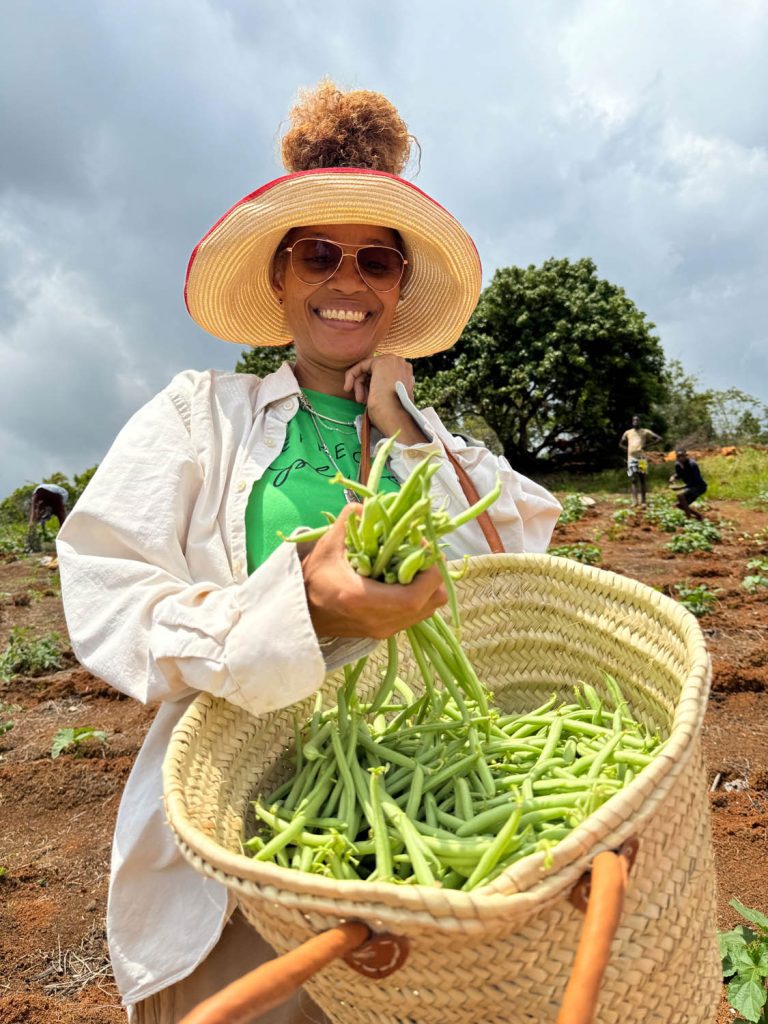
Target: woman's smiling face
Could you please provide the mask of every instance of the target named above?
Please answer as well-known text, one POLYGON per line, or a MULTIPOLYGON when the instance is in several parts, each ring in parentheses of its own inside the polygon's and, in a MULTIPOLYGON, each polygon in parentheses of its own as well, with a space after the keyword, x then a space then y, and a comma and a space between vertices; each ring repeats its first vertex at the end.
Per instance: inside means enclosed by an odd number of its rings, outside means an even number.
MULTIPOLYGON (((307 284, 294 274, 289 256, 285 255, 276 262, 273 280, 275 292, 282 301, 287 327, 294 340, 298 363, 307 362, 320 369, 342 371, 373 354, 390 329, 400 295, 400 284, 387 291, 375 291, 361 277, 354 259, 345 256, 333 276, 320 284, 307 284)), ((325 225, 293 228, 284 241, 283 249, 301 238, 319 238, 354 246, 373 244, 398 248, 397 237, 392 229, 367 225, 325 225)))

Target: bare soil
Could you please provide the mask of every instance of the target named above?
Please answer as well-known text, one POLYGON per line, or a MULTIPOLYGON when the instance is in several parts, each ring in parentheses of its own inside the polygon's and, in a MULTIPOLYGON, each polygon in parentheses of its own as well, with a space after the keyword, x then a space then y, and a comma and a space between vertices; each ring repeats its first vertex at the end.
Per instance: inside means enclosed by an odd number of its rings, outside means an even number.
MULTIPOLYGON (((14 728, 0 736, 0 870, 0 936, 0 1024, 116 1024, 125 1020, 110 972, 104 928, 111 837, 122 788, 154 712, 120 696, 80 667, 70 657, 65 669, 49 675, 0 683, 0 721, 13 720, 14 728), (92 741, 53 760, 49 751, 58 728, 89 725, 107 732, 107 744, 92 741)), ((684 581, 720 589, 716 608, 701 619, 713 660, 714 682, 705 726, 704 745, 710 788, 721 928, 730 928, 740 920, 728 904, 732 897, 767 911, 768 907, 768 592, 749 595, 741 586, 749 558, 768 554, 768 511, 734 502, 711 502, 706 516, 723 524, 723 541, 710 553, 675 555, 664 549, 671 536, 644 520, 631 527, 618 527, 610 516, 619 507, 612 498, 599 500, 579 522, 558 527, 553 543, 590 542, 601 547, 601 566, 635 578, 674 596, 674 585, 684 581)), ((0 562, 0 651, 14 626, 28 626, 39 634, 55 630, 66 636, 57 575, 37 557, 0 562)), ((716 1024, 734 1020, 724 1001, 716 1024)))

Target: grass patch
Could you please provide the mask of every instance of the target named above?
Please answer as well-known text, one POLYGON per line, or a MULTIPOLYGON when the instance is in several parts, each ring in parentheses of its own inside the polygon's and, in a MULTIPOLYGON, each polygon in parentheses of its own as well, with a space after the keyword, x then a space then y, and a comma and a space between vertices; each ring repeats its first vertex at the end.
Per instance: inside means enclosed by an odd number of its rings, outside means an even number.
MULTIPOLYGON (((707 498, 756 502, 764 506, 768 501, 768 448, 744 448, 738 455, 729 457, 716 455, 698 459, 702 474, 708 485, 707 498)), ((542 474, 537 478, 542 485, 559 494, 571 492, 594 495, 612 495, 630 492, 630 486, 625 467, 591 473, 562 473, 542 474)), ((649 495, 655 492, 669 494, 668 481, 674 470, 674 462, 666 462, 659 464, 650 464, 647 476, 647 490, 649 495)))
POLYGON ((704 478, 708 485, 706 498, 745 501, 755 501, 763 503, 768 481, 768 449, 747 448, 741 451, 738 455, 730 457, 720 456, 705 457, 698 460, 704 478))
MULTIPOLYGON (((624 466, 593 473, 555 473, 539 476, 538 480, 542 485, 557 493, 570 492, 593 495, 598 494, 613 495, 625 492, 630 495, 630 483, 626 471, 624 466)), ((646 481, 648 494, 655 490, 667 490, 669 477, 672 472, 669 462, 659 465, 650 464, 646 481)))

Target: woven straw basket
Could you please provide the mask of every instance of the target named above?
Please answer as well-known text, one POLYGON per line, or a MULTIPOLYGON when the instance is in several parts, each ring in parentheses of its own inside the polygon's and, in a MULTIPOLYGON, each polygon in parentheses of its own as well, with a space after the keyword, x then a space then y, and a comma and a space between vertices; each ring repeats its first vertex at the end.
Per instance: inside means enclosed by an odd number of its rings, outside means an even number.
MULTIPOLYGON (((382 981, 364 978, 337 960, 307 983, 308 990, 332 1021, 342 1024, 522 1024, 554 1022, 567 983, 584 918, 568 897, 595 856, 636 836, 639 847, 594 1019, 602 1024, 709 1024, 717 1011, 721 973, 715 938, 714 878, 700 735, 710 681, 709 661, 697 621, 679 605, 638 582, 567 560, 544 555, 498 555, 474 558, 458 587, 465 647, 480 676, 506 710, 524 712, 544 702, 554 691, 568 698, 576 680, 588 681, 604 694, 603 672, 616 676, 635 716, 670 739, 663 754, 553 849, 550 860, 537 853, 512 866, 485 888, 465 893, 423 887, 334 880, 255 862, 240 853, 240 840, 248 823, 249 799, 286 778, 282 756, 293 740, 291 712, 283 711, 257 719, 223 701, 204 696, 194 702, 175 731, 164 766, 167 813, 182 852, 198 870, 232 888, 245 918, 282 954, 342 920, 361 920, 374 929, 408 937, 411 952, 403 967, 382 981)), ((371 658, 360 684, 372 690, 385 657, 384 644, 371 658)), ((401 675, 416 689, 419 683, 404 651, 401 675)), ((325 691, 332 704, 339 674, 326 678, 325 691)))

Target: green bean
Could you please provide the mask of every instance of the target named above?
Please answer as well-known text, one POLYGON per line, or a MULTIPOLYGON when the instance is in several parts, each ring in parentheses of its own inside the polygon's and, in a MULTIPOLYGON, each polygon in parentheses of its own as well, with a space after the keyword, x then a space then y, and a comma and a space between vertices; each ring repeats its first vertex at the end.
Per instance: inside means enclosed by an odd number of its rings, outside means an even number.
POLYGON ((307 761, 312 761, 325 756, 322 749, 333 730, 333 723, 329 721, 323 724, 316 733, 303 747, 303 754, 307 761))
POLYGON ((412 758, 405 756, 395 749, 377 742, 367 733, 362 722, 358 727, 358 741, 365 749, 374 754, 382 760, 403 766, 413 770, 415 769, 417 762, 412 758))
POLYGON ((394 802, 382 797, 382 804, 384 812, 393 824, 402 838, 410 857, 417 883, 424 885, 434 885, 436 879, 431 866, 440 867, 437 859, 428 848, 412 822, 394 802))
POLYGON ((379 487, 381 478, 387 461, 390 456, 400 431, 382 441, 378 449, 375 457, 371 465, 368 477, 367 486, 372 492, 376 493, 379 487))
POLYGON ((373 817, 372 829, 376 852, 376 865, 375 878, 380 881, 390 881, 393 874, 392 852, 390 846, 382 806, 382 802, 385 795, 383 791, 383 768, 372 769, 370 776, 370 800, 373 817))
POLYGON ((383 573, 386 566, 407 534, 412 522, 425 512, 429 508, 430 499, 426 497, 416 502, 400 519, 393 527, 384 544, 378 550, 373 566, 372 574, 376 578, 383 573))
POLYGON ((313 543, 319 540, 328 532, 331 525, 327 524, 314 529, 303 527, 296 528, 290 535, 286 535, 280 531, 277 531, 277 535, 282 541, 292 543, 313 543))
POLYGON ((453 784, 455 788, 455 806, 459 816, 465 820, 471 820, 475 815, 469 784, 465 778, 459 776, 454 779, 453 784))
POLYGON ((493 489, 484 496, 476 503, 470 506, 463 512, 448 521, 444 532, 449 532, 454 530, 475 518, 493 504, 501 494, 501 481, 497 477, 497 481, 493 489))
POLYGON ((507 851, 518 830, 522 816, 523 805, 522 801, 518 801, 514 811, 502 826, 495 839, 482 854, 473 872, 466 881, 464 888, 470 889, 489 874, 507 851))
POLYGON ((406 815, 412 820, 416 818, 421 804, 423 792, 424 780, 424 769, 422 765, 417 762, 415 767, 406 805, 405 810, 406 815))
POLYGON ((368 710, 368 714, 376 714, 388 699, 394 687, 398 669, 398 658, 396 637, 389 637, 387 641, 387 665, 383 680, 368 710))
POLYGON ((344 477, 341 473, 337 473, 334 477, 329 479, 329 483, 342 485, 346 490, 350 490, 359 495, 360 497, 373 499, 376 495, 370 488, 358 481, 354 481, 344 477))
POLYGON ((426 552, 424 547, 420 545, 410 552, 402 561, 399 565, 397 571, 397 577, 398 583, 405 585, 410 584, 418 572, 424 568, 426 559, 426 552))

